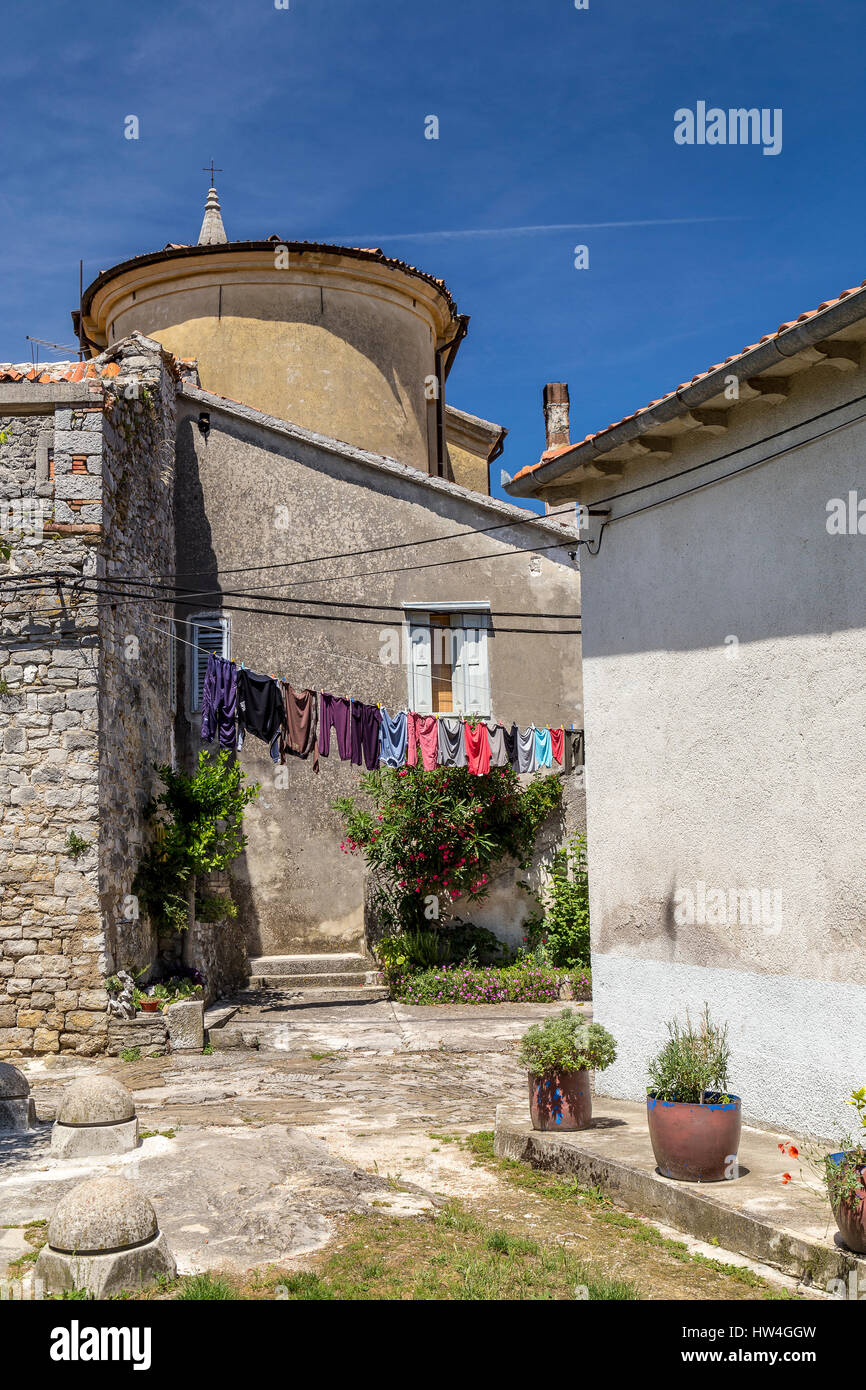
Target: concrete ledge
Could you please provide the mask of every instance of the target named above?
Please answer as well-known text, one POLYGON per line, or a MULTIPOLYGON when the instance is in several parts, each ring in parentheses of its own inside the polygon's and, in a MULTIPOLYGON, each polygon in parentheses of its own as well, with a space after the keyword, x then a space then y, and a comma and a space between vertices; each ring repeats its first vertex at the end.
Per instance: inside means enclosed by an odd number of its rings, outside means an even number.
POLYGON ((601 1187, 617 1204, 775 1268, 807 1284, 826 1289, 830 1280, 845 1279, 855 1270, 862 1287, 866 1287, 866 1260, 837 1243, 835 1223, 822 1189, 800 1180, 783 1187, 780 1180, 786 1164, 796 1173, 793 1160, 785 1160, 777 1147, 780 1136, 744 1127, 739 1156, 743 1176, 729 1183, 697 1184, 671 1181, 656 1172, 643 1106, 595 1096, 592 1128, 564 1135, 533 1130, 525 1112, 498 1107, 495 1134, 495 1155, 577 1178, 583 1185, 601 1187))

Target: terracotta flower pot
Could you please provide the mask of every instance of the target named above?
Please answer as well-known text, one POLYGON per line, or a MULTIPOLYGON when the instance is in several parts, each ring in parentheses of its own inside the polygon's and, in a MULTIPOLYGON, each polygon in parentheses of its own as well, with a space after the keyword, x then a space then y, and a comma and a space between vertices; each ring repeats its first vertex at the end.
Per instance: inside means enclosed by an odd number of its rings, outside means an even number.
POLYGON ((737 1177, 739 1173, 736 1158, 741 1132, 741 1099, 731 1095, 725 1102, 709 1092, 704 1104, 663 1101, 649 1095, 647 1099, 647 1112, 650 1137, 659 1172, 666 1177, 682 1181, 713 1182, 737 1177))
MULTIPOLYGON (((853 1252, 866 1255, 866 1168, 859 1166, 860 1186, 853 1196, 837 1203, 834 1210, 834 1214, 839 1231, 846 1246, 853 1252)), ((840 1166, 850 1157, 844 1151, 828 1156, 840 1166)))
POLYGON ((158 1000, 154 999, 143 1000, 140 1005, 140 1009, 142 1012, 153 1013, 159 1011, 160 1006, 158 1000))
POLYGON ((589 1072, 585 1069, 575 1071, 556 1073, 550 1073, 543 1077, 529 1074, 529 1102, 532 1125, 535 1130, 565 1132, 585 1129, 590 1125, 592 1114, 592 1099, 589 1072))

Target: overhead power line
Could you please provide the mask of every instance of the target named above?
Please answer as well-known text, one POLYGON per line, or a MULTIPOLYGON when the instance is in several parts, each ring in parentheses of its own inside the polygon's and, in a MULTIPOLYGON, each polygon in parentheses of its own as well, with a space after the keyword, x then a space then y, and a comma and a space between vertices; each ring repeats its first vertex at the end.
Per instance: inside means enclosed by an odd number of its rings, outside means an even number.
MULTIPOLYGON (((344 614, 306 613, 290 610, 254 607, 229 603, 219 605, 222 610, 228 612, 244 612, 266 617, 279 617, 322 622, 347 623, 380 627, 387 626, 387 619, 356 617, 344 614)), ((147 594, 131 594, 115 587, 103 580, 79 579, 72 582, 82 599, 95 598, 107 598, 120 603, 153 603, 175 605, 178 601, 173 595, 147 594)), ((566 635, 580 635, 580 629, 512 627, 497 627, 495 631, 502 633, 555 636, 566 635)), ((33 618, 34 614, 30 608, 0 613, 0 618, 25 617, 33 618)), ((528 615, 542 619, 547 615, 528 615)), ((272 603, 279 600, 264 600, 272 603)))
MULTIPOLYGON (((154 589, 174 594, 178 603, 187 604, 193 599, 248 597, 271 603, 281 601, 281 596, 264 591, 223 589, 187 590, 182 586, 176 586, 150 581, 137 581, 114 575, 97 576, 84 576, 74 572, 54 571, 42 571, 26 577, 23 582, 17 577, 8 576, 0 579, 0 593, 6 584, 14 591, 26 592, 35 586, 50 587, 61 582, 76 584, 95 582, 125 586, 134 585, 136 589, 154 589)), ((290 595, 285 595, 284 601, 331 609, 348 607, 371 612, 404 614, 407 610, 401 604, 368 604, 351 599, 341 600, 326 600, 309 597, 295 599, 290 595)), ((498 610, 492 617, 532 619, 579 620, 580 612, 543 612, 520 610, 498 610)))

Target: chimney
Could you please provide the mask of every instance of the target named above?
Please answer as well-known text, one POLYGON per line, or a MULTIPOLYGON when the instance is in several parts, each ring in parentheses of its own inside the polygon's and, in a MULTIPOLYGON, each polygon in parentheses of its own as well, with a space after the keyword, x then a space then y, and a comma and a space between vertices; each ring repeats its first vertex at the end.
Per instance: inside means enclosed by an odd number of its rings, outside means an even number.
POLYGON ((569 423, 569 393, 567 383, 547 383, 543 390, 543 402, 546 437, 546 450, 570 444, 569 423))

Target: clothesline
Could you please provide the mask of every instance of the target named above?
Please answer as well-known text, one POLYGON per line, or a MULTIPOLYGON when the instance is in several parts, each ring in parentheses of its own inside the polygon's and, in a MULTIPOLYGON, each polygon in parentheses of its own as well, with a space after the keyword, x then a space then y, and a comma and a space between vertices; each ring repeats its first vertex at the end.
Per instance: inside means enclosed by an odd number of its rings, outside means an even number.
MULTIPOLYGON (((373 667, 381 673, 383 666, 382 662, 348 651, 339 651, 317 640, 317 650, 334 656, 342 660, 349 660, 373 667)), ((176 641, 208 657, 212 654, 211 650, 176 634, 176 641)), ((167 635, 170 630, 167 626, 163 628, 155 628, 157 623, 170 623, 184 620, 174 620, 158 616, 150 621, 155 630, 164 631, 167 635)), ((451 681, 446 678, 436 677, 431 674, 430 679, 435 683, 451 687, 451 681)), ((564 724, 557 725, 542 721, 536 727, 549 728, 565 728, 564 724)), ((509 695, 519 694, 512 687, 504 687, 504 692, 509 695)), ((578 732, 573 721, 566 732, 578 732)), ((450 714, 446 712, 439 717, 459 717, 456 712, 450 714)), ((516 721, 500 720, 499 722, 508 725, 516 721)), ((399 708, 408 710, 408 706, 404 705, 399 708)), ((347 697, 353 699, 356 697, 347 697)))
POLYGON ((242 749, 248 733, 265 742, 274 763, 286 764, 289 755, 306 760, 312 755, 314 771, 319 772, 319 756, 329 757, 333 733, 340 759, 369 770, 417 766, 419 759, 426 771, 441 766, 463 768, 481 776, 494 767, 511 766, 515 772, 526 773, 552 767, 555 762, 568 771, 583 763, 583 730, 544 726, 508 727, 491 717, 453 712, 421 713, 403 708, 392 714, 382 705, 311 688, 297 690, 286 680, 250 670, 246 664, 209 653, 202 695, 201 737, 204 742, 218 740, 221 747, 242 749))

